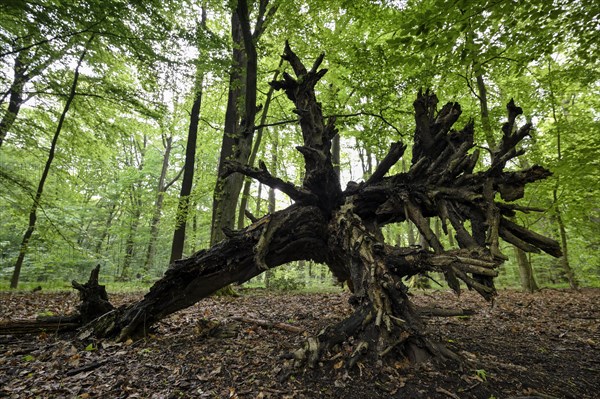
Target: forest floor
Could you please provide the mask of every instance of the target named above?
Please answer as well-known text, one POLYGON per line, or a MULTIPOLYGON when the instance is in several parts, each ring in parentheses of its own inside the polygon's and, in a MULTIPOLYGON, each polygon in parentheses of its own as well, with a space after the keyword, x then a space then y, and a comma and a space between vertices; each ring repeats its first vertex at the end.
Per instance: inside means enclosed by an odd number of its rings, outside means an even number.
MULTIPOLYGON (((310 294, 274 294, 255 292, 236 298, 210 298, 161 322, 155 334, 143 341, 119 343, 108 341, 77 340, 74 335, 45 333, 33 336, 0 336, 0 397, 17 398, 295 398, 552 398, 600 398, 600 289, 584 289, 579 292, 547 289, 533 295, 503 289, 492 307, 472 293, 463 293, 460 298, 446 291, 416 292, 413 298, 417 304, 478 309, 473 317, 429 318, 428 330, 432 337, 444 342, 464 359, 463 367, 422 364, 416 367, 400 361, 377 366, 362 365, 347 373, 338 361, 327 361, 316 370, 293 370, 285 356, 302 345, 306 337, 349 315, 348 293, 310 294), (259 326, 253 319, 274 323, 271 327, 259 326), (296 333, 291 325, 305 331, 296 333)), ((5 293, 0 293, 0 320, 30 318, 43 313, 65 314, 71 312, 78 301, 75 293, 5 293)), ((110 296, 113 303, 122 304, 139 299, 141 295, 122 294, 110 296)))

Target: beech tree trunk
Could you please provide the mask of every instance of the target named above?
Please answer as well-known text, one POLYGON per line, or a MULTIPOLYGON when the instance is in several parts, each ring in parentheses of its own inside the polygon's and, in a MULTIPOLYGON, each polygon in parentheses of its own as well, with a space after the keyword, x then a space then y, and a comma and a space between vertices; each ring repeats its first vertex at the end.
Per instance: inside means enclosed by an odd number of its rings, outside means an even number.
POLYGON ((556 188, 553 192, 553 196, 555 204, 555 209, 559 235, 560 237, 563 253, 559 261, 561 267, 565 277, 569 283, 570 288, 575 290, 579 289, 579 283, 576 278, 573 270, 570 264, 568 254, 568 244, 565 224, 563 220, 561 212, 559 208, 557 193, 556 188))
POLYGON ((147 144, 147 137, 145 134, 141 143, 136 139, 131 139, 131 156, 126 162, 127 166, 136 168, 140 176, 129 185, 129 200, 130 204, 129 211, 130 216, 129 223, 129 231, 125 243, 125 251, 121 271, 118 279, 122 281, 127 281, 130 277, 130 270, 132 262, 136 255, 136 239, 142 211, 141 184, 141 173, 144 167, 145 161, 145 156, 147 144))
MULTIPOLYGON (((478 92, 478 97, 480 105, 480 113, 482 121, 482 125, 489 148, 495 149, 497 145, 490 122, 487 95, 487 91, 484 78, 482 74, 478 73, 476 77, 478 92)), ((528 292, 533 292, 539 289, 536 282, 532 265, 525 252, 517 246, 514 246, 514 252, 517 262, 522 289, 528 292)), ((526 161, 519 160, 519 167, 528 166, 526 161)), ((478 62, 474 60, 474 69, 480 68, 478 62)), ((472 41, 472 37, 469 39, 472 41)))
MULTIPOLYGON (((260 125, 257 129, 251 153, 247 164, 250 166, 254 166, 262 139, 264 127, 263 127, 266 123, 272 97, 274 92, 274 88, 270 87, 263 107, 260 121, 260 125)), ((238 221, 237 225, 238 229, 242 229, 245 225, 245 216, 247 209, 248 198, 250 193, 251 183, 251 178, 244 178, 244 185, 242 193, 238 215, 238 221)), ((283 61, 281 60, 276 71, 274 72, 273 81, 278 78, 283 61)))
POLYGON ((240 113, 238 107, 241 100, 244 87, 242 73, 246 62, 243 48, 241 28, 238 14, 234 11, 231 19, 233 46, 227 106, 224 125, 224 132, 221 147, 217 179, 213 199, 210 245, 213 245, 224 238, 223 228, 233 229, 235 220, 235 213, 238 197, 236 193, 238 187, 244 176, 233 176, 227 179, 223 176, 226 161, 238 157, 240 162, 246 162, 244 154, 250 144, 239 135, 239 127, 240 113), (234 148, 239 148, 238 154, 234 154, 234 148))
POLYGON ((539 290, 539 288, 535 280, 532 270, 531 264, 526 253, 521 249, 515 246, 514 248, 515 256, 517 260, 519 268, 521 286, 523 290, 527 292, 532 293, 539 290))
POLYGON ((226 163, 232 161, 246 165, 250 156, 254 134, 255 119, 257 111, 256 103, 257 95, 257 68, 258 58, 256 45, 265 28, 265 24, 278 7, 274 6, 267 10, 268 0, 260 0, 254 31, 251 30, 250 17, 247 2, 243 0, 237 0, 235 9, 232 13, 232 37, 234 44, 232 52, 232 69, 230 81, 224 133, 219 163, 217 180, 213 200, 213 214, 211 226, 211 245, 215 244, 225 237, 224 230, 234 230, 237 205, 244 179, 243 175, 226 175, 226 163))
POLYGON ((178 180, 183 170, 173 178, 170 182, 166 182, 166 177, 168 169, 170 155, 172 147, 172 136, 167 137, 163 136, 163 144, 165 151, 163 155, 163 160, 160 174, 157 186, 157 195, 154 207, 153 216, 150 225, 150 237, 146 253, 146 256, 143 268, 144 272, 148 273, 153 264, 156 250, 156 243, 158 239, 159 225, 161 219, 164 197, 165 194, 168 189, 174 182, 178 180))
POLYGON ((25 72, 26 68, 23 63, 23 59, 27 54, 27 50, 22 50, 17 55, 13 69, 13 81, 9 89, 9 102, 6 112, 0 121, 0 147, 1 147, 9 130, 11 129, 19 113, 21 106, 24 102, 23 95, 23 90, 30 77, 25 72))
POLYGON ((136 254, 136 239, 141 216, 141 210, 142 202, 139 193, 134 192, 132 187, 132 191, 130 194, 130 200, 132 209, 130 217, 129 230, 125 243, 125 252, 120 274, 117 280, 124 281, 130 280, 130 271, 132 262, 136 254))
POLYGON ((514 148, 532 130, 530 123, 514 130, 515 118, 523 112, 511 100, 501 142, 485 170, 474 172, 479 153, 473 140, 473 126, 471 122, 458 131, 451 128, 462 113, 459 104, 450 102, 437 111, 438 98, 430 92, 420 93, 414 103, 416 128, 412 150, 412 164, 406 172, 386 176, 392 166, 400 160, 407 146, 400 142, 392 143, 389 152, 364 183, 350 183, 343 191, 332 161, 331 146, 337 131, 334 118, 324 119, 313 89, 327 70, 319 69, 324 55, 319 56, 309 71, 287 44, 283 56, 293 69, 295 77, 285 72, 282 80, 271 82, 275 89, 284 91, 294 104, 304 143, 296 148, 305 158, 305 172, 302 186, 298 187, 270 174, 263 163, 257 168, 233 162, 227 162, 227 173, 240 173, 287 194, 295 203, 287 208, 267 214, 244 229, 228 232, 228 237, 210 248, 174 263, 140 302, 111 311, 88 325, 99 336, 115 336, 120 340, 144 336, 155 321, 191 305, 230 283, 241 283, 270 269, 292 261, 306 260, 324 263, 340 281, 348 281, 354 292, 350 300, 355 310, 347 319, 324 329, 294 353, 297 364, 312 366, 341 350, 349 368, 362 359, 371 361, 402 357, 418 362, 433 357, 457 359, 456 355, 424 335, 419 311, 411 302, 403 278, 430 272, 441 272, 452 290, 459 292, 462 284, 490 300, 497 294, 492 281, 505 257, 499 252, 499 238, 503 239, 528 252, 544 251, 554 256, 561 256, 559 243, 520 226, 510 220, 516 212, 532 210, 509 203, 523 196, 525 184, 549 177, 550 172, 539 166, 517 171, 504 171, 506 163, 521 153, 514 148), (387 224, 413 222, 431 249, 392 246, 384 241, 381 228, 387 224), (439 236, 429 227, 428 218, 440 217, 442 230, 446 235, 450 224, 456 233, 459 249, 445 249, 439 236), (469 231, 465 225, 468 220, 473 228, 469 231), (496 193, 503 201, 496 201, 496 193))
POLYGON ((110 207, 108 213, 106 221, 102 226, 102 231, 96 243, 94 252, 96 255, 100 255, 104 241, 108 235, 108 234, 116 213, 117 203, 119 201, 111 201, 110 207))
MULTIPOLYGON (((189 124, 184 167, 183 176, 178 205, 176 220, 171 249, 170 264, 182 257, 185 241, 187 221, 190 207, 190 196, 192 189, 195 164, 195 159, 198 130, 203 91, 203 86, 204 74, 202 71, 202 66, 198 65, 197 67, 193 93, 194 98, 190 114, 190 122, 189 124)), ((206 17, 206 11, 204 7, 202 9, 202 19, 198 31, 205 27, 206 17)))
MULTIPOLYGON (((560 208, 558 193, 558 189, 560 182, 560 176, 557 176, 556 183, 553 193, 553 200, 561 243, 563 250, 563 254, 559 262, 566 278, 567 278, 571 289, 578 289, 579 285, 574 272, 570 265, 568 254, 568 244, 565 225, 560 208)), ((556 110, 556 101, 552 84, 552 80, 550 80, 550 90, 553 119, 556 126, 557 142, 557 160, 559 163, 562 159, 562 138, 560 124, 556 110)), ((548 67, 550 73, 550 63, 548 67)))

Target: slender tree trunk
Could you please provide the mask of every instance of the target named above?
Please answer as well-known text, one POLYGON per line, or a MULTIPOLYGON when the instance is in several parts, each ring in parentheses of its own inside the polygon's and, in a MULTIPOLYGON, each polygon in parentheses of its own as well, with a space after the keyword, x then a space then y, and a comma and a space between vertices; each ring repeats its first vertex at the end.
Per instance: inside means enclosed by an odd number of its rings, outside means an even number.
POLYGON ((416 245, 415 232, 414 234, 413 225, 409 220, 406 225, 407 227, 407 238, 409 246, 413 246, 416 245))
POLYGON ((21 107, 24 102, 23 97, 23 89, 29 78, 29 77, 25 72, 25 67, 23 64, 23 60, 26 50, 22 50, 17 56, 15 60, 15 64, 13 69, 14 73, 14 78, 9 90, 9 101, 8 108, 1 121, 0 122, 0 147, 1 147, 9 130, 11 129, 16 119, 21 107))
MULTIPOLYGON (((188 138, 186 146, 186 153, 182 183, 178 205, 175 228, 172 243, 171 255, 169 263, 172 264, 174 261, 182 258, 185 241, 186 226, 189 211, 190 199, 189 197, 192 190, 195 162, 196 147, 199 121, 203 90, 203 83, 204 75, 199 64, 196 71, 195 85, 193 93, 194 99, 190 115, 190 122, 188 132, 188 138)), ((206 12, 203 6, 202 11, 202 16, 201 27, 205 27, 206 17, 206 12)))
POLYGON ((482 125, 488 145, 492 151, 496 146, 496 141, 494 137, 490 122, 487 98, 487 92, 485 82, 482 74, 480 72, 476 77, 480 106, 480 112, 482 121, 482 125))
MULTIPOLYGON (((260 126, 257 130, 252 150, 248 162, 248 166, 254 166, 256 159, 262 140, 264 126, 267 121, 268 113, 272 97, 275 89, 271 86, 266 97, 265 103, 261 115, 260 126)), ((252 180, 249 178, 245 178, 238 214, 238 221, 237 225, 238 229, 242 229, 244 227, 245 213, 247 206, 252 180)), ((283 63, 283 59, 281 59, 272 79, 273 81, 277 80, 281 67, 283 63)))
MULTIPOLYGON (((561 212, 558 200, 558 188, 560 184, 560 176, 557 174, 556 183, 553 192, 553 197, 554 205, 563 254, 559 261, 571 288, 574 289, 578 289, 579 285, 574 272, 570 265, 568 254, 568 245, 565 224, 561 212)), ((559 164, 562 159, 562 140, 560 122, 556 110, 556 101, 552 84, 552 77, 550 80, 550 87, 551 103, 554 123, 555 123, 557 137, 557 160, 559 164)), ((551 67, 549 63, 549 72, 551 72, 551 67)))
POLYGON ((264 30, 265 24, 271 15, 276 11, 277 7, 273 6, 267 11, 268 0, 260 1, 254 32, 251 31, 248 6, 246 0, 237 0, 236 8, 232 13, 232 36, 234 44, 232 56, 233 68, 230 80, 230 86, 223 141, 219 163, 218 173, 213 202, 213 215, 211 227, 211 246, 224 238, 223 229, 231 230, 235 225, 235 220, 238 201, 244 180, 243 176, 231 175, 226 176, 226 161, 232 161, 245 166, 248 162, 253 142, 256 111, 257 85, 257 59, 256 44, 264 30), (238 106, 242 109, 242 117, 239 119, 238 106), (238 118, 240 122, 238 127, 238 118))
POLYGON ((332 154, 332 161, 334 170, 338 177, 339 180, 340 176, 340 138, 339 134, 335 134, 337 135, 332 139, 332 146, 331 150, 332 154))
MULTIPOLYGON (((119 279, 125 281, 129 279, 130 275, 130 267, 136 251, 136 239, 142 211, 143 202, 141 196, 141 183, 139 180, 130 184, 129 191, 129 195, 131 208, 131 212, 130 226, 125 245, 125 254, 119 279)), ((147 144, 147 137, 145 134, 141 146, 136 139, 133 140, 134 155, 128 163, 133 167, 137 161, 136 168, 140 176, 145 164, 145 155, 147 144)))
POLYGON ((161 217, 164 195, 168 187, 165 183, 167 173, 169 164, 170 153, 172 148, 172 137, 170 136, 164 139, 164 145, 165 151, 163 155, 163 160, 157 188, 157 195, 150 227, 150 239, 146 253, 146 257, 143 268, 144 272, 148 273, 153 263, 156 250, 156 244, 158 237, 159 229, 159 225, 161 217))
POLYGON ((263 184, 259 182, 257 191, 256 208, 256 213, 257 217, 261 214, 262 200, 262 190, 263 184))
POLYGON ((569 283, 570 288, 575 289, 575 290, 579 288, 579 283, 571 266, 569 261, 568 252, 568 243, 565 224, 562 215, 558 202, 557 190, 556 187, 553 191, 553 196, 558 227, 560 239, 563 255, 559 260, 559 264, 560 264, 567 279, 569 283))
POLYGON ((366 169, 367 171, 365 159, 363 151, 363 147, 359 141, 358 142, 358 138, 355 138, 356 142, 356 148, 360 162, 361 162, 361 169, 363 173, 363 179, 366 179, 366 169))
POLYGON ((29 221, 28 226, 25 232, 20 246, 19 253, 12 276, 10 288, 17 288, 24 259, 27 252, 29 242, 34 231, 37 219, 37 210, 40 204, 45 184, 54 158, 58 140, 68 111, 76 95, 76 90, 79 78, 79 70, 87 53, 88 47, 94 36, 92 35, 88 41, 85 48, 79 58, 74 72, 74 76, 69 94, 58 122, 57 127, 52 140, 47 160, 38 185, 32 206, 29 213, 29 221))
POLYGON ((238 13, 233 11, 231 20, 233 45, 232 56, 232 63, 229 86, 227 107, 226 111, 223 137, 218 168, 218 175, 213 200, 213 211, 211 227, 211 237, 210 244, 213 245, 224 238, 223 228, 233 228, 237 201, 237 196, 234 189, 238 186, 238 180, 242 180, 243 176, 230 176, 226 178, 222 178, 222 172, 225 168, 225 162, 235 158, 234 150, 238 141, 243 147, 238 149, 241 155, 245 143, 239 139, 239 123, 240 115, 238 107, 244 91, 244 85, 242 73, 246 63, 241 29, 238 13))
POLYGON ((188 249, 191 253, 196 252, 196 250, 198 239, 198 213, 199 211, 196 203, 195 202, 192 206, 193 211, 192 220, 192 230, 190 240, 188 240, 188 249))
MULTIPOLYGON (((473 70, 476 76, 477 92, 476 97, 478 97, 480 107, 480 111, 482 126, 488 147, 493 151, 495 150, 497 144, 494 135, 490 122, 489 115, 489 110, 487 96, 487 90, 483 74, 482 66, 478 59, 479 55, 477 49, 472 56, 472 64, 473 70)), ((466 32, 466 42, 474 49, 478 48, 474 41, 474 34, 472 30, 466 32)))
POLYGON ((139 193, 133 192, 131 198, 131 205, 133 208, 133 213, 132 211, 130 226, 125 245, 125 254, 119 278, 121 281, 125 281, 129 279, 130 270, 132 261, 135 256, 135 250, 136 244, 135 240, 140 221, 142 201, 139 197, 139 193))
POLYGON ((202 76, 197 78, 199 84, 196 88, 194 101, 190 117, 190 123, 186 148, 186 158, 184 166, 183 178, 178 205, 175 228, 172 243, 171 255, 169 263, 173 263, 174 261, 182 258, 185 241, 185 236, 187 220, 189 212, 190 198, 189 198, 192 189, 196 148, 198 124, 200 113, 202 93, 202 76))
POLYGON ((515 246, 514 245, 514 250, 515 256, 519 265, 519 270, 520 276, 521 286, 524 291, 532 293, 539 290, 539 288, 535 280, 534 275, 532 272, 532 268, 527 255, 523 250, 515 246))
POLYGON ((101 253, 102 245, 107 236, 113 221, 116 209, 117 201, 114 201, 111 205, 109 211, 105 224, 99 239, 98 239, 94 253, 98 255, 101 253))
MULTIPOLYGON (((271 172, 272 176, 277 177, 278 163, 279 138, 275 133, 272 140, 271 159, 271 172)), ((276 198, 275 191, 273 187, 269 187, 268 196, 268 210, 267 208, 268 213, 274 213, 276 209, 276 198)))
MULTIPOLYGON (((493 151, 495 150, 497 145, 490 122, 486 86, 484 78, 480 71, 476 76, 477 87, 478 91, 478 97, 480 105, 480 113, 482 121, 482 126, 486 139, 489 148, 493 151)), ((538 289, 535 280, 533 268, 529 259, 526 255, 523 250, 515 246, 514 251, 519 269, 519 273, 521 285, 527 291, 532 292, 538 289)), ((477 69, 478 61, 474 60, 474 69, 477 69)))

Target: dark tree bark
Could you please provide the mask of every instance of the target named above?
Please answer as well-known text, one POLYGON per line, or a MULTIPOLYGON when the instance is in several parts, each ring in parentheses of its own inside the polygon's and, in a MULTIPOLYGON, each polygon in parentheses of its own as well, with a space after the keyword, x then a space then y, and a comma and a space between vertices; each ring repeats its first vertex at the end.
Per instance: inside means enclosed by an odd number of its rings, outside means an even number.
POLYGON ((236 189, 244 176, 236 176, 226 179, 222 174, 226 161, 238 157, 242 163, 247 163, 243 158, 249 146, 248 139, 240 136, 238 127, 240 118, 238 103, 242 97, 243 88, 242 79, 242 73, 245 63, 245 54, 242 48, 242 35, 238 13, 234 11, 231 20, 233 45, 232 58, 227 106, 224 125, 224 131, 219 161, 217 179, 213 199, 211 230, 211 237, 210 242, 212 246, 224 238, 223 228, 233 229, 234 225, 237 200, 236 189), (234 154, 234 148, 239 148, 238 152, 234 154))
MULTIPOLYGON (((303 145, 297 147, 304 157, 306 168, 302 187, 297 187, 271 175, 264 165, 256 168, 229 162, 227 173, 243 173, 285 193, 296 202, 289 207, 266 215, 244 229, 228 232, 228 237, 211 248, 175 263, 140 302, 108 313, 89 326, 99 336, 115 336, 121 340, 143 336, 154 323, 169 314, 189 306, 220 288, 235 282, 241 283, 267 270, 291 261, 308 260, 325 263, 340 281, 350 281, 353 291, 351 302, 356 311, 346 319, 325 329, 294 354, 297 363, 312 366, 325 359, 343 343, 349 368, 363 358, 374 360, 401 356, 417 362, 434 357, 457 359, 455 355, 423 334, 422 313, 412 305, 403 278, 428 272, 442 272, 451 288, 460 292, 460 282, 490 300, 496 295, 493 280, 504 257, 498 249, 500 237, 528 251, 544 251, 560 257, 559 244, 507 220, 524 208, 508 203, 523 196, 525 184, 548 177, 551 173, 539 166, 517 171, 504 171, 505 163, 519 154, 513 147, 532 129, 530 124, 513 131, 515 117, 523 111, 509 103, 509 121, 504 126, 502 143, 494 153, 486 170, 474 172, 479 150, 474 147, 472 122, 459 130, 451 129, 462 112, 458 103, 447 103, 438 113, 436 109, 437 99, 431 92, 420 93, 414 103, 416 126, 413 148, 413 161, 408 171, 387 176, 391 167, 400 160, 406 148, 401 142, 393 143, 388 154, 375 169, 367 182, 349 184, 343 191, 332 163, 331 144, 337 132, 334 119, 324 120, 314 89, 326 70, 318 70, 324 56, 319 56, 309 71, 287 45, 283 57, 291 66, 296 76, 284 73, 283 80, 272 82, 273 88, 284 91, 295 106, 303 136, 303 145), (387 224, 409 221, 413 222, 430 247, 429 251, 418 247, 395 247, 384 242, 381 227, 387 224), (429 227, 428 218, 440 217, 444 234, 452 224, 460 248, 445 250, 439 236, 429 227), (503 198, 503 202, 494 200, 497 193, 503 198), (465 226, 468 220, 473 228, 469 231, 465 226)), ((428 314, 441 313, 431 309, 428 314)))
POLYGON ((225 238, 224 230, 232 230, 235 225, 236 210, 244 178, 240 175, 230 175, 226 173, 227 168, 226 163, 232 161, 246 165, 250 155, 254 133, 255 119, 257 111, 256 103, 257 95, 257 57, 256 44, 265 29, 265 24, 276 10, 277 6, 272 6, 267 10, 268 0, 261 0, 255 25, 252 32, 249 17, 249 11, 245 0, 237 0, 235 9, 232 13, 232 36, 234 44, 232 55, 232 71, 230 77, 228 100, 223 139, 220 156, 217 179, 213 200, 213 214, 211 228, 211 246, 225 238))
MULTIPOLYGON (((185 241, 187 221, 190 207, 190 196, 192 189, 195 164, 195 159, 198 129, 202 99, 204 74, 201 69, 200 64, 197 67, 193 93, 194 98, 190 115, 190 122, 188 132, 188 138, 186 146, 186 152, 183 175, 177 212, 176 224, 173 236, 170 260, 170 264, 182 258, 185 241)), ((204 28, 206 20, 206 11, 202 7, 202 15, 201 26, 197 29, 204 28)))
MULTIPOLYGON (((250 155, 249 159, 247 163, 250 166, 254 166, 256 159, 262 140, 264 126, 266 123, 272 97, 274 92, 274 88, 270 87, 263 107, 260 121, 260 125, 256 130, 256 135, 250 155)), ((242 229, 245 225, 244 221, 247 208, 247 204, 251 186, 251 179, 249 178, 244 179, 244 183, 238 215, 238 224, 237 222, 238 229, 242 229)), ((274 74, 273 81, 278 78, 283 61, 281 60, 274 74)))
POLYGON ((27 50, 23 50, 17 55, 13 69, 13 81, 9 89, 9 100, 8 107, 6 112, 0 121, 0 147, 1 147, 8 132, 11 128, 19 113, 21 106, 24 102, 23 93, 24 86, 30 78, 28 74, 25 73, 26 68, 23 62, 23 58, 27 54, 27 50))

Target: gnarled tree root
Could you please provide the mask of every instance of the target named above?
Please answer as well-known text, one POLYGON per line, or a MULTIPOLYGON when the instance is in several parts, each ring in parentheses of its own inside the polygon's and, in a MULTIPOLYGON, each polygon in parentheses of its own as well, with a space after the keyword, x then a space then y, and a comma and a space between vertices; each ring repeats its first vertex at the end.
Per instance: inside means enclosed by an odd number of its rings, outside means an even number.
MULTIPOLYGON (((377 325, 377 313, 371 305, 365 304, 358 307, 352 315, 341 321, 322 330, 317 336, 308 338, 304 346, 293 353, 296 367, 306 366, 313 368, 323 361, 330 360, 335 360, 345 356, 345 366, 350 369, 361 361, 376 362, 388 356, 396 358, 406 358, 412 363, 419 363, 432 359, 443 361, 453 361, 460 362, 460 357, 440 343, 434 342, 420 332, 419 328, 409 326, 407 322, 399 317, 391 316, 392 326, 377 325), (345 343, 349 343, 348 347, 341 347, 345 343)), ((416 315, 411 315, 410 319, 417 322, 416 315)))

